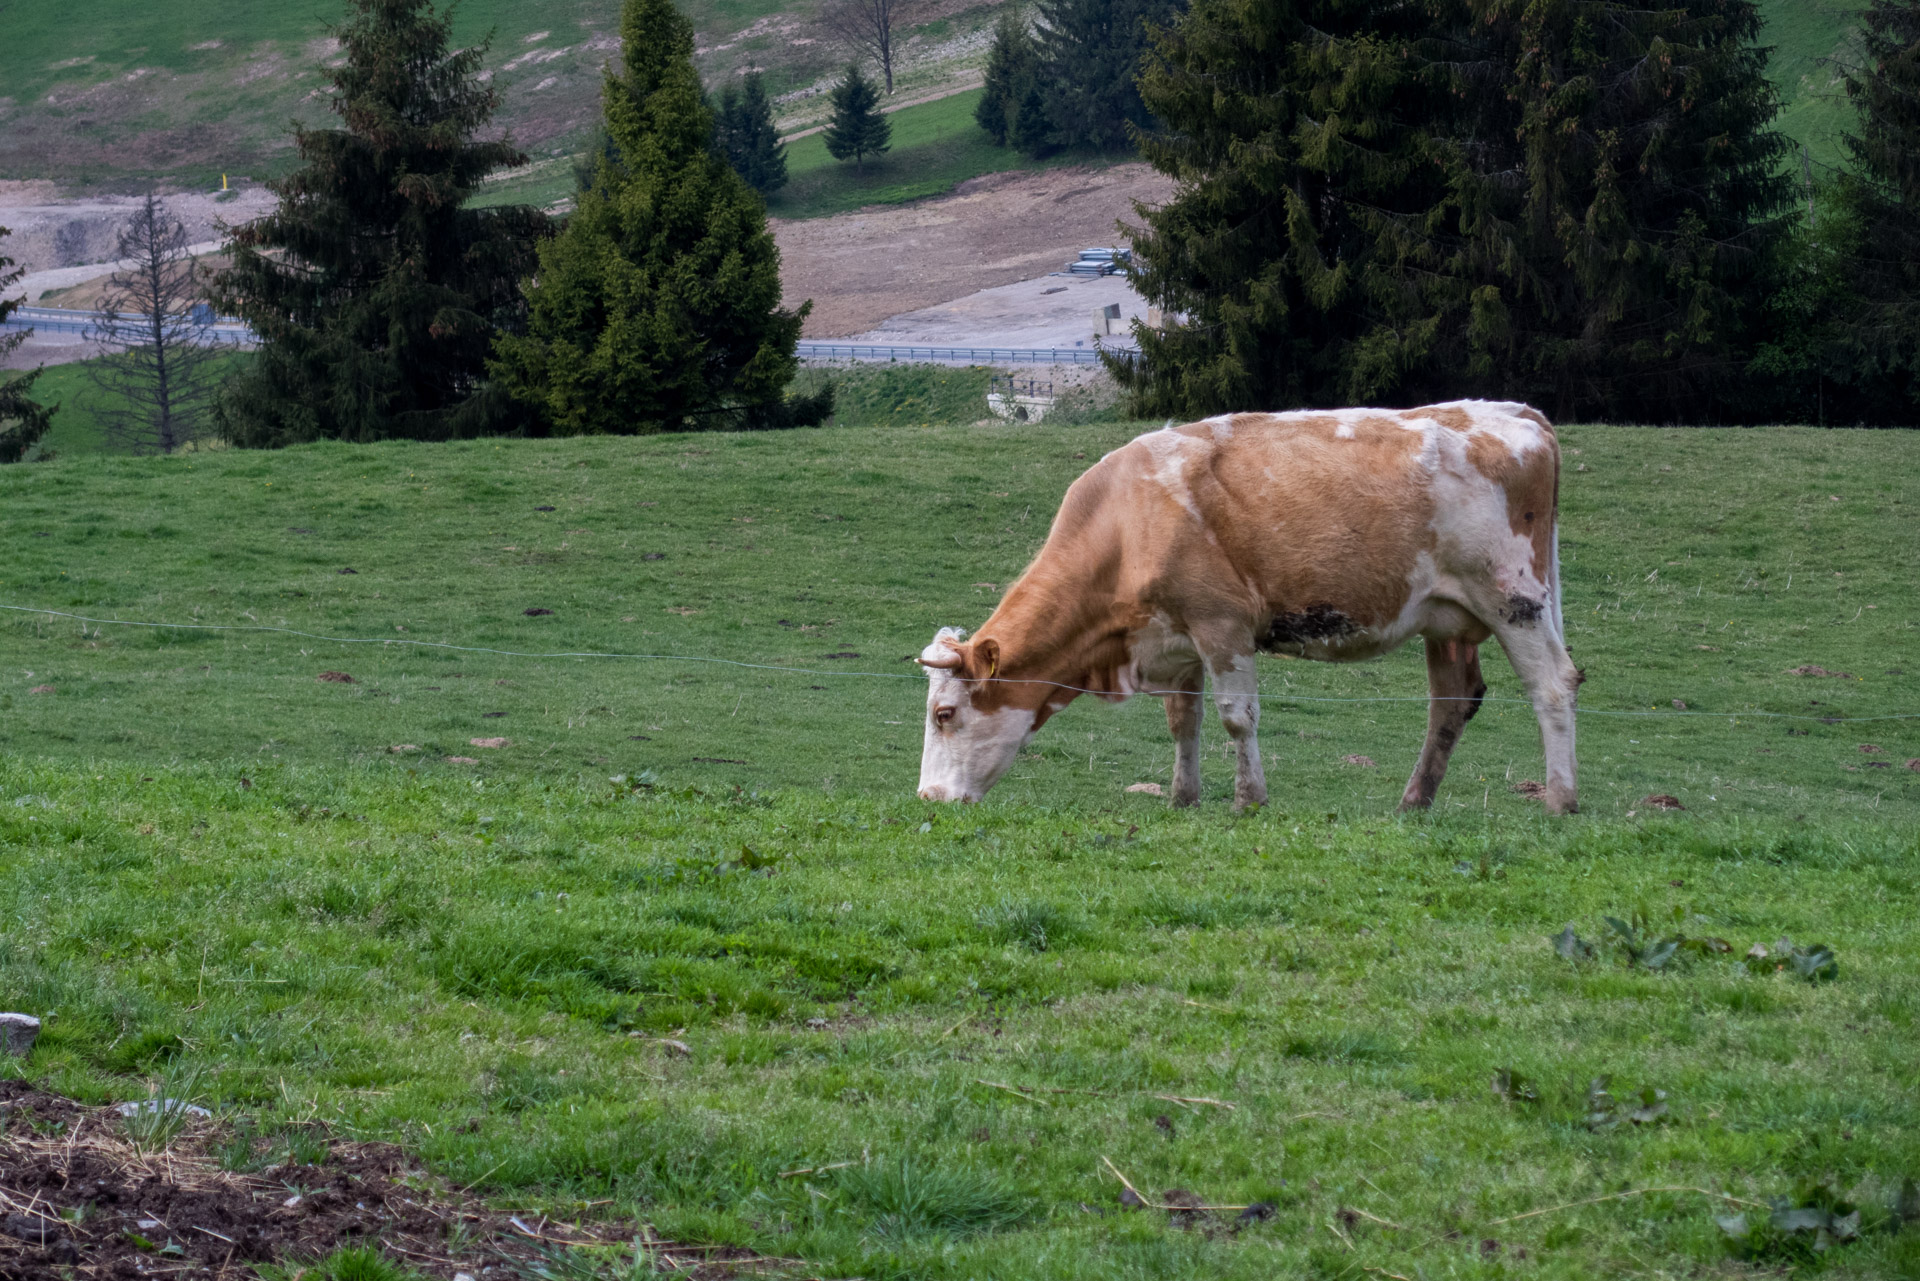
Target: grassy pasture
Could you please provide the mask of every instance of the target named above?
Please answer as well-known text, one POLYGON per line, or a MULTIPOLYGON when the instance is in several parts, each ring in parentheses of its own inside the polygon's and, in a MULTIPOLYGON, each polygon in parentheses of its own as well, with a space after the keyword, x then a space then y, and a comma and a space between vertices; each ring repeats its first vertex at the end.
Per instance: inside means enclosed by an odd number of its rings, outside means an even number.
MULTIPOLYGON (((1233 818, 1225 743, 1209 723, 1205 805, 1178 815, 1123 786, 1167 777, 1172 757, 1157 705, 1074 705, 982 806, 937 810, 913 799, 922 687, 905 661, 941 623, 977 624, 1038 543, 1066 482, 1139 426, 894 427, 758 435, 207 453, 162 461, 83 456, 0 470, 0 601, 103 617, 206 622, 515 651, 665 653, 804 667, 798 674, 670 661, 543 659, 242 632, 125 629, 23 615, 0 616, 0 967, 10 1004, 55 1016, 23 1072, 87 1098, 125 1097, 174 1064, 203 1069, 199 1092, 263 1126, 402 1140, 457 1180, 556 1214, 634 1210, 663 1230, 809 1259, 824 1276, 1463 1277, 1737 1274, 1712 1216, 1739 1208, 1681 1190, 1511 1217, 1644 1187, 1693 1187, 1757 1202, 1831 1175, 1879 1222, 1902 1178, 1920 1173, 1913 1019, 1919 1010, 1920 721, 1824 722, 1920 710, 1914 568, 1920 437, 1905 433, 1568 428, 1563 522, 1570 637, 1583 667, 1582 817, 1549 823, 1509 783, 1538 776, 1538 739, 1524 707, 1492 702, 1469 727, 1433 816, 1392 816, 1423 720, 1418 697, 1417 654, 1346 668, 1271 660, 1263 727, 1274 805, 1233 818), (1546 938, 1567 924, 1600 941, 1605 913, 1734 945, 1657 970, 1557 957, 1546 938), (1122 1211, 1104 1157, 1151 1196, 1179 1187, 1219 1205, 1273 1204, 1262 1222, 1122 1211), (1734 957, 1784 936, 1837 951, 1835 981, 1752 975, 1734 957), (1615 1096, 1660 1088, 1670 1111, 1649 1125, 1587 1126, 1587 1083, 1608 1074, 1615 1096), (1499 1068, 1535 1082, 1533 1102, 1488 1093, 1499 1068), (1810 663, 1849 677, 1786 676, 1810 663)), ((1920 1271, 1920 1234, 1873 1230, 1828 1256, 1836 1276, 1899 1277, 1920 1271)), ((1517 685, 1489 646, 1493 695, 1517 685)))

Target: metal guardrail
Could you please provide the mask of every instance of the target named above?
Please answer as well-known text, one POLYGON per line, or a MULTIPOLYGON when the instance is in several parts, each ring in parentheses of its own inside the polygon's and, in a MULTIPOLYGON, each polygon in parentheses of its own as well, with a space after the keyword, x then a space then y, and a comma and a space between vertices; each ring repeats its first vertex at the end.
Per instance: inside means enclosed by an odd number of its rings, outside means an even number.
MULTIPOLYGON (((1125 356, 1138 350, 1131 346, 1107 343, 1100 348, 943 347, 802 341, 797 344, 797 357, 803 361, 846 361, 870 363, 902 362, 983 365, 1027 364, 1034 365, 1098 364, 1101 351, 1125 356)), ((19 329, 29 328, 52 333, 87 334, 103 319, 99 312, 22 305, 8 316, 3 327, 19 329)), ((258 340, 251 330, 237 318, 218 316, 205 332, 219 345, 255 346, 258 340)))
MULTIPOLYGON (((43 332, 85 335, 96 328, 104 319, 103 312, 29 306, 21 306, 10 313, 0 327, 12 329, 32 329, 43 332)), ((257 346, 257 338, 243 322, 234 317, 216 317, 204 331, 216 345, 257 346)), ((121 316, 122 322, 135 321, 139 317, 130 314, 121 316)))
POLYGON ((803 361, 840 360, 877 363, 906 362, 984 365, 1029 364, 1099 364, 1101 351, 1119 355, 1130 355, 1138 349, 1128 346, 1106 345, 1102 348, 1033 349, 1028 348, 908 346, 800 341, 795 354, 803 361))

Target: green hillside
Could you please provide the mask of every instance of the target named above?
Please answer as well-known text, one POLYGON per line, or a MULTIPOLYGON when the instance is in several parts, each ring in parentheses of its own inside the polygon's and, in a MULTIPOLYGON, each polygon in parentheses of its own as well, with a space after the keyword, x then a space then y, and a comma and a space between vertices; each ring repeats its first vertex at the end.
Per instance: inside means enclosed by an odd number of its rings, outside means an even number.
MULTIPOLYGON (((157 6, 117 0, 76 0, 69 4, 12 5, 5 14, 6 39, 0 43, 0 179, 53 179, 66 186, 111 188, 154 177, 189 187, 218 185, 221 173, 264 178, 288 163, 288 120, 319 123, 323 63, 336 54, 328 29, 344 12, 337 0, 302 0, 287 6, 220 0, 195 5, 157 6)), ((456 39, 473 42, 492 34, 491 75, 503 94, 499 121, 536 160, 563 157, 574 148, 597 114, 601 69, 617 49, 618 0, 567 0, 535 6, 503 0, 467 0, 456 8, 456 39)), ((816 26, 817 0, 693 0, 683 6, 696 25, 697 59, 711 84, 756 65, 775 96, 806 88, 841 65, 845 56, 816 26)), ((903 45, 898 93, 935 91, 984 53, 979 34, 992 19, 992 2, 947 15, 910 32, 903 45)), ((802 95, 776 107, 801 123, 824 108, 824 97, 802 95)))
MULTIPOLYGON (((320 122, 321 65, 333 54, 327 28, 341 13, 334 0, 304 0, 285 6, 225 0, 162 7, 115 0, 12 6, 0 48, 0 179, 48 178, 71 188, 120 188, 155 177, 189 187, 217 186, 222 173, 264 178, 288 163, 287 121, 320 122)), ((455 12, 458 39, 494 38, 489 65, 503 95, 500 122, 535 159, 534 169, 501 185, 492 198, 558 199, 570 186, 568 159, 597 113, 601 67, 614 52, 619 0, 567 0, 534 6, 503 0, 466 0, 455 12)), ((873 172, 850 181, 832 175, 817 140, 795 146, 795 184, 780 211, 796 217, 941 191, 969 176, 1024 163, 1014 153, 986 147, 959 101, 902 112, 894 156, 873 172)), ((824 108, 824 96, 801 92, 833 72, 845 55, 816 25, 818 0, 685 0, 697 28, 698 60, 710 84, 755 65, 765 73, 786 127, 810 125, 824 108)), ((1760 0, 1785 109, 1781 126, 1823 166, 1840 161, 1839 136, 1849 115, 1831 60, 1847 56, 1849 23, 1863 0, 1760 0)), ((997 0, 984 0, 916 27, 905 42, 899 91, 904 96, 936 91, 979 65, 997 0)))
POLYGON ((1849 52, 1853 16, 1864 7, 1864 0, 1759 0, 1767 22, 1765 38, 1773 49, 1769 70, 1782 95, 1784 106, 1780 127, 1806 149, 1815 165, 1838 165, 1844 156, 1840 140, 1853 115, 1839 78, 1839 67, 1852 61, 1849 52))

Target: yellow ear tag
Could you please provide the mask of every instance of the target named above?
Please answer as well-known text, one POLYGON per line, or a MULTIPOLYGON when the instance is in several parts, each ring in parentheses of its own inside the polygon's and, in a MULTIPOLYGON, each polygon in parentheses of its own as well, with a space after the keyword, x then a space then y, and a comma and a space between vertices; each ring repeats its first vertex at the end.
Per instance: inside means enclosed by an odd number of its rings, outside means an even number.
POLYGON ((991 680, 997 675, 998 661, 996 656, 990 668, 987 679, 991 680))

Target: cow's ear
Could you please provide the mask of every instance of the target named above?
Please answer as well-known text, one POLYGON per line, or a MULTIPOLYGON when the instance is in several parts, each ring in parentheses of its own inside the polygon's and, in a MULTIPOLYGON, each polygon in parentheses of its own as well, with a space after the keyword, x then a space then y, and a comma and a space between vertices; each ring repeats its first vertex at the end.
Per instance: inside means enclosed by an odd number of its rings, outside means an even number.
POLYGON ((991 638, 982 638, 973 647, 973 660, 969 665, 976 677, 982 679, 990 679, 998 675, 1000 660, 1000 647, 997 641, 991 638))

